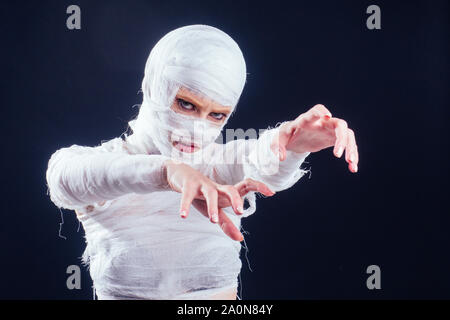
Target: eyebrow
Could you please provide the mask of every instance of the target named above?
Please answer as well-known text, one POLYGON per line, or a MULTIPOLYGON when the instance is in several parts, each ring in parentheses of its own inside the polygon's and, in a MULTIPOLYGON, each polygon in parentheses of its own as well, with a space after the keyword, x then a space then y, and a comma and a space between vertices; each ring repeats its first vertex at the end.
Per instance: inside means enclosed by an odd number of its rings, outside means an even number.
MULTIPOLYGON (((186 95, 182 93, 178 94, 177 93, 177 97, 184 100, 197 106, 202 105, 198 100, 192 97, 186 95)), ((213 112, 220 113, 224 113, 228 115, 230 112, 231 114, 231 108, 227 107, 215 107, 213 112)))

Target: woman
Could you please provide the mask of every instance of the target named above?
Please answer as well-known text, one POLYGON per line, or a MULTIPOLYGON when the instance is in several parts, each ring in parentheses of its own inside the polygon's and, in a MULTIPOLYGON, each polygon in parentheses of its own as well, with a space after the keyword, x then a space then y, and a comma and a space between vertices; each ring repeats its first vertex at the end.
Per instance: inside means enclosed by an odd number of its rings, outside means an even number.
POLYGON ((58 207, 75 210, 85 230, 87 245, 83 260, 90 265, 90 273, 99 299, 236 299, 237 280, 241 267, 239 256, 243 237, 240 231, 241 218, 255 213, 255 192, 270 196, 295 184, 307 172, 299 167, 309 154, 333 146, 335 155, 340 158, 344 151, 351 172, 357 172, 358 155, 354 134, 344 120, 334 118, 323 105, 317 105, 296 119, 264 132, 258 139, 234 140, 223 144, 215 143, 222 129, 235 109, 246 82, 246 64, 240 48, 227 34, 216 28, 204 25, 191 25, 171 31, 160 40, 152 50, 148 59, 142 84, 143 100, 137 119, 129 122, 133 134, 110 140, 96 147, 74 145, 56 151, 50 159, 46 176, 51 199, 58 207), (244 199, 248 200, 250 206, 244 210, 244 199))

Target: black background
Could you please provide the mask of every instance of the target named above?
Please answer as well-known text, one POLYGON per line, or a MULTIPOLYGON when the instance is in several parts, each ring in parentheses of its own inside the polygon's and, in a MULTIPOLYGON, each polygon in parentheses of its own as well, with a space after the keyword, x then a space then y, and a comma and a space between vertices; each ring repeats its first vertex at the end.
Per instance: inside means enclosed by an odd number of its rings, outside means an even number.
POLYGON ((258 212, 244 221, 251 272, 242 249, 242 298, 247 299, 367 299, 450 298, 449 217, 448 203, 449 153, 448 133, 449 107, 449 1, 273 1, 263 2, 201 1, 56 1, 2 1, 0 5, 2 140, 2 170, 0 299, 92 299, 92 283, 86 270, 82 267, 82 290, 66 289, 66 266, 78 264, 85 245, 83 235, 73 212, 64 211, 63 239, 59 237, 60 211, 48 198, 45 174, 49 158, 57 149, 74 144, 93 146, 120 135, 139 109, 131 107, 143 101, 139 91, 148 54, 155 43, 166 33, 178 27, 191 24, 208 24, 226 31, 241 47, 247 63, 248 79, 236 113, 227 128, 261 128, 294 118, 317 103, 325 104, 335 117, 345 119, 355 132, 360 155, 359 173, 350 173, 344 160, 335 158, 331 148, 310 155, 303 167, 312 170, 292 188, 269 199, 260 199, 258 212), (368 30, 366 8, 373 3, 381 7, 382 30, 368 30), (66 8, 73 3, 81 7, 81 30, 68 30, 66 8), (373 264, 381 266, 381 290, 368 290, 366 268, 373 264))

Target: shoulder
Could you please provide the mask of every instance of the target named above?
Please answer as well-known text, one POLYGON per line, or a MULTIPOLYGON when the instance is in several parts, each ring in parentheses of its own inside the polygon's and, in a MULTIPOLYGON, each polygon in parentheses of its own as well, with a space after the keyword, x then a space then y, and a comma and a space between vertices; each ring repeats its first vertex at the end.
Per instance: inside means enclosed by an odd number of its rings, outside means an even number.
POLYGON ((103 140, 99 145, 95 146, 88 146, 75 144, 65 147, 59 149, 52 154, 49 161, 51 163, 55 163, 62 159, 73 158, 74 156, 89 155, 103 153, 129 153, 125 146, 125 142, 120 137, 109 140, 103 140))
POLYGON ((103 140, 97 145, 93 146, 89 146, 73 145, 67 148, 69 150, 79 151, 82 153, 127 153, 125 142, 122 138, 118 137, 108 140, 103 140))
POLYGON ((129 153, 129 151, 126 146, 126 143, 122 138, 118 137, 110 140, 103 140, 99 146, 98 147, 99 150, 106 152, 128 153, 129 153))

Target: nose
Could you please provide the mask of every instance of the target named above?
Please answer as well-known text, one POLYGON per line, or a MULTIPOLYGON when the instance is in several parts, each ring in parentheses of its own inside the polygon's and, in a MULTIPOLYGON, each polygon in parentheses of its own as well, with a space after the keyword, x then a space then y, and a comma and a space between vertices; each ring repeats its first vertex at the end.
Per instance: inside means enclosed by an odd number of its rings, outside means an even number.
POLYGON ((206 111, 201 111, 198 115, 198 117, 202 119, 207 120, 208 114, 210 114, 206 111))

